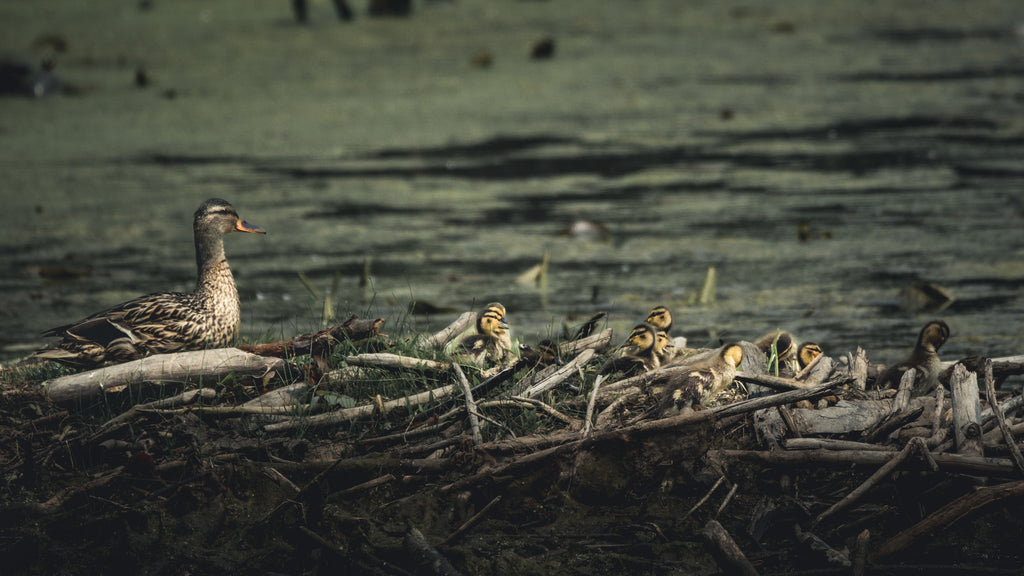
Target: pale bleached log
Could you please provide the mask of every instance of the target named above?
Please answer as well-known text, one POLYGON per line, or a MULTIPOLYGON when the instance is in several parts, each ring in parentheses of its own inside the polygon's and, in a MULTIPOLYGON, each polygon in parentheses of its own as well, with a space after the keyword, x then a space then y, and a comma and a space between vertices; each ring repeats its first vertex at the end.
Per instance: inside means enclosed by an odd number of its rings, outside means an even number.
POLYGON ((1024 474, 1024 458, 1014 439, 1010 426, 1003 413, 1000 409, 996 401, 992 363, 991 360, 986 359, 983 364, 983 369, 987 400, 998 422, 998 426, 1002 433, 1005 441, 1012 457, 1019 470, 1024 474))
POLYGON ((294 407, 300 404, 307 403, 310 389, 308 384, 304 382, 299 382, 269 391, 240 405, 246 408, 294 407))
POLYGON ((587 337, 572 341, 561 343, 559 346, 559 353, 564 356, 573 356, 586 349, 592 349, 600 351, 607 347, 610 343, 613 335, 613 329, 605 329, 605 330, 587 337))
POLYGON ((477 313, 469 311, 463 313, 447 327, 435 334, 422 340, 419 345, 420 350, 440 349, 444 349, 447 344, 472 327, 475 321, 477 313))
MULTIPOLYGON (((1016 355, 1018 356, 1001 357, 992 359, 994 377, 998 380, 1004 379, 1009 376, 1014 375, 1024 374, 1024 355, 1016 355)), ((965 358, 960 360, 942 362, 939 380, 944 383, 949 381, 953 368, 956 364, 968 362, 972 360, 977 361, 977 358, 965 358)))
POLYGON ((819 384, 830 378, 834 365, 832 358, 824 355, 819 355, 814 361, 797 374, 796 379, 802 381, 807 386, 811 386, 819 384))
POLYGON ((821 449, 832 450, 858 450, 875 451, 894 452, 898 449, 892 446, 885 446, 877 444, 824 438, 795 438, 793 439, 786 439, 783 443, 785 450, 817 450, 821 449))
POLYGON ((866 383, 868 376, 868 370, 869 364, 866 353, 861 347, 858 347, 856 352, 848 354, 848 366, 850 374, 853 379, 852 388, 863 391, 866 387, 866 383))
POLYGON ((582 430, 582 434, 584 437, 588 436, 593 425, 593 414, 595 409, 597 396, 603 379, 603 375, 597 375, 595 379, 589 398, 584 420, 584 426, 582 430))
POLYGON ((368 353, 345 357, 345 362, 350 365, 356 366, 378 368, 391 368, 438 372, 446 371, 451 367, 450 363, 404 356, 388 353, 368 353))
POLYGON ((147 384, 159 385, 172 383, 179 384, 194 384, 213 383, 229 375, 249 376, 262 378, 273 372, 284 372, 285 361, 279 358, 258 356, 233 348, 221 348, 150 356, 139 360, 65 376, 44 383, 45 394, 53 402, 67 402, 86 399, 99 394, 105 389, 120 386, 139 386, 147 384))
POLYGON ((587 348, 563 366, 548 378, 531 386, 520 395, 524 397, 531 398, 538 396, 555 387, 567 378, 576 373, 594 357, 595 351, 591 348, 587 348))
POLYGON ((480 427, 478 415, 478 409, 473 397, 469 382, 459 365, 456 363, 452 365, 453 370, 462 389, 472 437, 474 445, 478 445, 483 442, 480 427))
POLYGON ((292 430, 297 428, 329 426, 371 416, 376 411, 387 413, 393 410, 421 404, 447 397, 455 390, 455 385, 447 385, 442 387, 417 394, 389 401, 358 406, 333 412, 304 417, 294 418, 284 422, 275 423, 264 426, 264 430, 269 433, 273 433, 292 430))
POLYGON ((901 379, 896 396, 893 403, 892 414, 894 416, 902 412, 906 411, 909 405, 909 401, 912 395, 914 383, 916 378, 916 369, 912 368, 904 373, 901 379))
POLYGON ((969 372, 965 366, 958 364, 953 370, 950 380, 950 387, 952 402, 953 425, 956 449, 959 454, 970 456, 983 456, 983 450, 981 439, 982 432, 980 410, 980 402, 977 376, 974 372, 969 372))
MULTIPOLYGON (((892 413, 893 399, 866 400, 850 401, 841 399, 836 405, 824 409, 794 408, 789 410, 799 435, 806 436, 861 432, 876 425, 892 413)), ((786 427, 777 409, 755 412, 755 423, 759 432, 765 440, 779 442, 786 427)), ((931 423, 931 415, 934 408, 934 398, 930 397, 911 398, 907 410, 911 412, 923 407, 924 411, 921 418, 927 418, 931 423)))

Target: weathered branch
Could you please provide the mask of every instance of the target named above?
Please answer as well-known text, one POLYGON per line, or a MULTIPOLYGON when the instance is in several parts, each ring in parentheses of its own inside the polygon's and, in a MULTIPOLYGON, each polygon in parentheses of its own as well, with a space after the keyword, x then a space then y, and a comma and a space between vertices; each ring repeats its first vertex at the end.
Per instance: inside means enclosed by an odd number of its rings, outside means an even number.
POLYGON ((284 372, 285 362, 278 358, 260 356, 244 352, 236 348, 215 349, 155 355, 138 360, 61 377, 44 383, 45 393, 50 400, 57 403, 81 400, 100 394, 106 389, 118 386, 159 385, 168 383, 201 385, 205 382, 215 382, 229 375, 238 375, 262 378, 273 372, 284 372))
POLYGON ((363 320, 353 315, 343 323, 316 333, 298 335, 288 340, 252 345, 241 345, 237 347, 246 352, 263 356, 271 356, 283 358, 309 354, 314 350, 327 354, 334 346, 343 341, 356 341, 378 336, 380 327, 386 322, 383 318, 363 320))

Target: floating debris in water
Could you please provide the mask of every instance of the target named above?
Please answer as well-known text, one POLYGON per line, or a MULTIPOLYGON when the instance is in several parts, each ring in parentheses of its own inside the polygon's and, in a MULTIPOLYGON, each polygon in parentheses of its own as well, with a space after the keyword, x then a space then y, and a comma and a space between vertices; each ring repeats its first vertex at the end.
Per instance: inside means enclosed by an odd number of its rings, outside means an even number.
POLYGON ((901 306, 908 311, 916 313, 923 312, 935 313, 944 310, 955 301, 954 297, 942 287, 930 282, 924 282, 905 287, 900 290, 901 306))

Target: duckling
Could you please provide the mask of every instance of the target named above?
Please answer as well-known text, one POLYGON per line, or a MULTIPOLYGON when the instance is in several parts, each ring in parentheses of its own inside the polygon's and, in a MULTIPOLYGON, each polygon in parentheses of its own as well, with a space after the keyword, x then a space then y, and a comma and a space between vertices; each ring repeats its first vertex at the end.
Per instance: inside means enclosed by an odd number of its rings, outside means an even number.
POLYGON ((615 372, 630 374, 641 371, 650 371, 658 368, 661 364, 656 352, 658 343, 657 330, 653 325, 642 323, 634 327, 630 333, 619 357, 610 360, 601 368, 600 373, 605 374, 615 372))
POLYGON ((657 338, 654 353, 661 365, 665 365, 671 362, 678 356, 680 352, 675 343, 664 330, 657 330, 656 336, 657 338))
POLYGON ((904 373, 911 368, 916 370, 914 387, 912 395, 917 396, 930 393, 936 386, 941 368, 941 361, 936 351, 948 340, 950 333, 949 327, 944 321, 936 320, 927 323, 920 332, 915 347, 906 359, 889 367, 876 379, 875 388, 882 389, 898 386, 904 373))
POLYGON ((550 339, 545 339, 540 341, 535 349, 524 344, 520 344, 520 359, 523 364, 531 366, 540 366, 561 365, 565 364, 561 357, 558 345, 550 339))
POLYGON ((693 364, 682 373, 679 380, 664 394, 659 408, 662 415, 669 415, 711 403, 732 383, 737 372, 737 368, 743 360, 743 350, 739 343, 732 342, 724 345, 711 357, 693 364))
POLYGON ((765 333, 753 343, 765 354, 769 362, 768 373, 775 373, 779 376, 791 377, 794 373, 790 361, 794 355, 795 347, 793 336, 788 331, 777 331, 765 333))
POLYGON ((815 359, 823 354, 822 348, 817 344, 813 342, 804 342, 797 348, 796 357, 799 369, 802 370, 812 363, 815 359))
POLYGON ((666 306, 660 305, 651 309, 648 314, 646 322, 654 326, 667 334, 670 332, 673 325, 673 317, 671 312, 666 306))
POLYGON ((493 363, 501 363, 509 357, 512 346, 509 331, 509 326, 505 319, 505 308, 502 304, 495 302, 489 304, 478 316, 476 324, 477 333, 466 336, 460 344, 462 354, 468 357, 478 364, 493 363))
POLYGON ((91 368, 131 361, 148 355, 228 346, 237 336, 240 323, 240 309, 238 292, 224 253, 223 236, 233 231, 266 234, 263 229, 243 221, 228 202, 214 198, 202 203, 194 214, 194 237, 198 278, 194 291, 189 293, 154 293, 131 300, 73 323, 48 330, 43 336, 59 336, 62 340, 34 352, 32 358, 51 360, 79 368, 91 368))

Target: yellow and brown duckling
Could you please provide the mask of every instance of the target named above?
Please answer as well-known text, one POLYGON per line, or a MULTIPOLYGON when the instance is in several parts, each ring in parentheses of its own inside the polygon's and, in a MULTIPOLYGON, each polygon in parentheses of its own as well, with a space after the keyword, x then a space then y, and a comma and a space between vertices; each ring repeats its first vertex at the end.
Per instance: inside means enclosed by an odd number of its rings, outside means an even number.
POLYGON ((882 389, 898 386, 904 373, 911 368, 916 370, 913 392, 915 396, 930 393, 936 386, 941 369, 941 361, 937 352, 940 347, 948 340, 950 333, 949 326, 943 321, 938 320, 927 323, 920 332, 915 347, 906 359, 889 367, 876 379, 875 388, 882 389))
POLYGON ((238 292, 224 252, 223 236, 233 231, 266 234, 263 229, 243 221, 229 203, 220 199, 210 199, 203 203, 194 214, 194 236, 198 278, 194 291, 187 293, 154 293, 131 300, 74 323, 47 330, 43 336, 59 336, 62 340, 34 352, 33 358, 51 360, 77 367, 90 368, 124 362, 155 354, 229 346, 237 336, 240 323, 240 309, 238 292))
POLYGON ((647 323, 640 323, 632 329, 618 357, 606 363, 602 368, 600 372, 604 374, 614 372, 633 373, 653 370, 659 368, 661 364, 657 355, 658 339, 658 329, 652 325, 647 323))
POLYGON ((650 310, 646 319, 646 322, 654 326, 659 330, 664 331, 666 334, 670 332, 673 325, 673 316, 670 310, 665 306, 659 305, 650 310))
POLYGON ((823 354, 822 348, 817 344, 813 342, 804 342, 797 348, 796 355, 796 359, 800 370, 802 370, 812 363, 816 359, 823 354))
POLYGON ((477 364, 500 363, 508 359, 512 347, 511 338, 509 331, 510 327, 505 318, 506 308, 498 302, 493 302, 480 312, 477 318, 476 327, 477 333, 465 337, 461 342, 462 353, 470 358, 477 364))
POLYGON ((714 401, 726 388, 732 384, 737 372, 737 368, 743 360, 743 350, 739 343, 732 342, 724 345, 711 357, 693 364, 683 371, 679 380, 674 383, 663 396, 660 406, 661 415, 672 415, 692 408, 706 405, 714 401))

